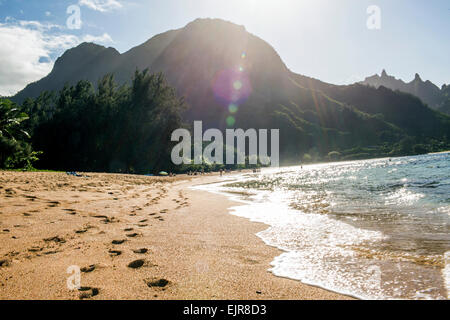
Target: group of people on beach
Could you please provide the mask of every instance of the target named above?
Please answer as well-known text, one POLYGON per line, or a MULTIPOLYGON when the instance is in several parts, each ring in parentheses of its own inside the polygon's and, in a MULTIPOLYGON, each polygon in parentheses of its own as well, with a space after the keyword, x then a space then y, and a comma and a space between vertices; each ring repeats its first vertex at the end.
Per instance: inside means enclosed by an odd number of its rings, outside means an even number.
POLYGON ((202 171, 188 171, 187 174, 189 176, 191 176, 204 175, 205 173, 204 169, 200 170, 202 171))

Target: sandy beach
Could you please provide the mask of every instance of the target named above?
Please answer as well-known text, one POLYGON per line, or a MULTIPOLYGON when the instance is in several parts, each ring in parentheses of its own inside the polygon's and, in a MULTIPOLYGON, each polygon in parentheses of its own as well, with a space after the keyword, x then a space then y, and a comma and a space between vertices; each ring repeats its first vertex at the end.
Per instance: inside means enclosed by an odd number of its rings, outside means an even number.
POLYGON ((0 171, 0 299, 277 299, 347 299, 347 297, 291 280, 276 277, 269 272, 270 263, 281 251, 267 246, 254 234, 268 227, 229 214, 227 209, 236 204, 221 195, 190 189, 193 185, 211 183, 219 179, 218 174, 192 178, 188 177, 163 178, 127 175, 101 174, 85 174, 79 178, 62 173, 0 171), (68 290, 67 279, 72 276, 66 271, 71 265, 81 268, 81 283, 83 290, 68 290))

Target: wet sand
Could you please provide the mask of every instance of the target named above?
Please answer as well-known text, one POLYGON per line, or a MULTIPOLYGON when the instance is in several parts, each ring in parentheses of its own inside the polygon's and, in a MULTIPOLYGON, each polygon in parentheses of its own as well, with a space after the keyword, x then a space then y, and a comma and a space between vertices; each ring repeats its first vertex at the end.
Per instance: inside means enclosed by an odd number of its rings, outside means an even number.
POLYGON ((277 299, 349 299, 344 296, 294 281, 273 276, 268 270, 271 262, 281 251, 268 247, 254 234, 268 227, 229 214, 227 209, 236 204, 221 195, 190 189, 190 186, 218 181, 219 176, 162 178, 126 175, 100 174, 82 174, 89 177, 75 177, 60 173, 28 173, 0 171, 0 299, 277 299), (72 275, 66 272, 71 265, 81 269, 81 285, 84 291, 68 289, 67 281, 72 275))

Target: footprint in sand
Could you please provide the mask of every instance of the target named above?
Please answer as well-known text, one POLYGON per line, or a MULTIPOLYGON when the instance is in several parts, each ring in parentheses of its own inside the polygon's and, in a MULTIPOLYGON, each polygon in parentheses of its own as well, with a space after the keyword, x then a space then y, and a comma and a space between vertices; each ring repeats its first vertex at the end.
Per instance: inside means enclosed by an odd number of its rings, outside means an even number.
POLYGON ((76 215, 76 213, 77 215, 76 210, 72 209, 62 209, 65 211, 69 214, 72 215, 76 215))
POLYGON ((104 215, 93 215, 90 217, 101 219, 108 219, 108 217, 104 215))
POLYGON ((61 204, 60 203, 59 201, 58 201, 51 201, 47 202, 49 203, 48 207, 56 207, 61 204))
POLYGON ((123 253, 121 251, 117 250, 109 250, 109 252, 110 256, 115 257, 115 256, 119 256, 123 253))
POLYGON ((151 287, 163 288, 167 286, 167 285, 171 282, 165 279, 161 279, 153 278, 154 279, 149 279, 143 280, 146 282, 147 286, 153 288, 151 287))
POLYGON ((130 262, 127 266, 130 268, 135 269, 140 268, 145 264, 145 260, 141 259, 137 260, 130 262))
POLYGON ((11 196, 16 194, 17 192, 12 188, 7 188, 9 189, 5 189, 5 191, 7 194, 11 196))
POLYGON ((144 248, 139 249, 133 250, 134 253, 139 254, 144 254, 148 252, 148 249, 144 248))
POLYGON ((0 267, 6 267, 10 265, 10 264, 9 260, 5 259, 1 259, 3 260, 0 260, 0 267))
POLYGON ((60 236, 56 236, 54 237, 43 239, 45 242, 53 242, 60 243, 64 243, 67 241, 63 238, 58 237, 60 236))
POLYGON ((133 234, 128 234, 125 236, 132 238, 139 236, 139 234, 137 233, 131 233, 133 234))
POLYGON ((91 266, 81 268, 80 271, 84 273, 89 273, 95 270, 96 266, 94 265, 89 265, 91 266))
POLYGON ((82 299, 88 299, 98 295, 99 293, 99 289, 97 288, 86 287, 82 287, 78 289, 80 291, 79 298, 82 299))
POLYGON ((124 243, 125 242, 127 241, 125 240, 113 240, 112 243, 114 245, 120 245, 124 243))
POLYGON ((114 217, 110 218, 109 217, 102 220, 102 221, 104 224, 115 223, 120 221, 115 218, 114 217))

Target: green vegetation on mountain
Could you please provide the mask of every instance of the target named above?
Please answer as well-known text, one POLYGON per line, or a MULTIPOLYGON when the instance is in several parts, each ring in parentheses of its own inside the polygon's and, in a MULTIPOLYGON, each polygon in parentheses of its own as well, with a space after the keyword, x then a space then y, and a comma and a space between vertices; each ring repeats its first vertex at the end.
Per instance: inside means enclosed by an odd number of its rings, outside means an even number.
POLYGON ((28 86, 13 98, 31 118, 26 122, 32 137, 33 148, 45 151, 38 165, 42 168, 126 172, 154 172, 158 170, 187 170, 173 167, 170 161, 170 130, 186 125, 191 126, 194 120, 203 120, 203 129, 216 128, 223 130, 230 128, 280 129, 280 160, 283 165, 312 161, 357 159, 384 156, 398 156, 450 149, 450 117, 429 108, 419 99, 410 94, 398 92, 382 87, 376 88, 363 85, 337 86, 290 72, 272 46, 246 31, 244 27, 220 20, 199 19, 180 29, 157 35, 145 43, 122 54, 113 49, 86 43, 69 50, 58 59, 51 73, 43 79, 28 86), (137 72, 148 68, 152 74, 137 72))

